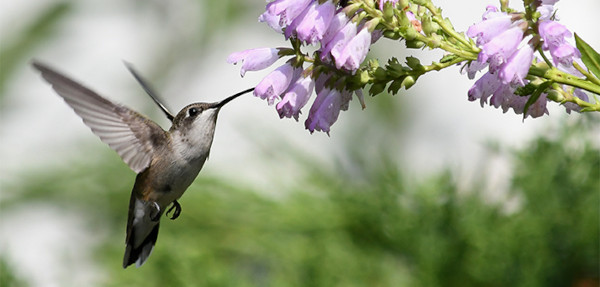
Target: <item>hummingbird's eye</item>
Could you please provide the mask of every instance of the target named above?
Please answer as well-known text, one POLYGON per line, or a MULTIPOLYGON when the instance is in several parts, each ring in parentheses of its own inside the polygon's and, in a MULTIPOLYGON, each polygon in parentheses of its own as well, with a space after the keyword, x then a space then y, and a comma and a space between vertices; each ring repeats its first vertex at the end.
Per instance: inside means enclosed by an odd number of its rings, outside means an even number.
POLYGON ((192 117, 196 116, 199 112, 200 111, 196 108, 190 108, 188 111, 189 116, 192 117))

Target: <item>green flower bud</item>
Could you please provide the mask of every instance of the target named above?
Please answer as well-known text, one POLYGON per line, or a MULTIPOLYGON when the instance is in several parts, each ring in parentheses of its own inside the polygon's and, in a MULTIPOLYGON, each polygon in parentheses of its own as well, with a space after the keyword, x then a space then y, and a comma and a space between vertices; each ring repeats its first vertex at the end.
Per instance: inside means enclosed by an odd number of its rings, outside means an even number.
POLYGON ((552 89, 551 89, 547 91, 547 98, 555 102, 562 102, 566 99, 565 98, 559 91, 552 89))
POLYGON ((383 15, 383 19, 387 22, 391 22, 391 21, 393 18, 394 14, 394 10, 395 10, 391 2, 386 2, 384 5, 383 15))
POLYGON ((399 34, 398 32, 391 30, 386 30, 383 32, 383 36, 390 39, 395 40, 397 40, 401 38, 400 32, 399 34))
POLYGON ((426 35, 430 35, 434 33, 436 33, 440 30, 440 26, 435 22, 432 19, 432 18, 428 16, 424 16, 421 21, 422 25, 422 29, 425 34, 426 35))
POLYGON ((421 41, 415 40, 406 40, 406 47, 409 48, 415 49, 419 49, 425 46, 425 43, 421 41))
POLYGON ((409 89, 411 87, 416 83, 416 79, 412 76, 407 76, 402 82, 402 86, 406 87, 405 88, 405 89, 409 89))

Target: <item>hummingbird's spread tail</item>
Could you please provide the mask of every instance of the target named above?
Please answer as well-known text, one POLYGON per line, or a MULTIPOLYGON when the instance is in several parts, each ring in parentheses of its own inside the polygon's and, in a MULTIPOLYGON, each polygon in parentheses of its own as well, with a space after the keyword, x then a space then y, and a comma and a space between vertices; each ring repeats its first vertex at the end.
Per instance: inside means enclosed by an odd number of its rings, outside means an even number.
POLYGON ((126 249, 123 261, 123 268, 127 268, 131 264, 136 263, 136 267, 142 266, 151 254, 157 240, 159 228, 159 221, 162 211, 156 209, 155 205, 149 202, 139 199, 132 193, 130 201, 129 217, 127 227, 126 249))

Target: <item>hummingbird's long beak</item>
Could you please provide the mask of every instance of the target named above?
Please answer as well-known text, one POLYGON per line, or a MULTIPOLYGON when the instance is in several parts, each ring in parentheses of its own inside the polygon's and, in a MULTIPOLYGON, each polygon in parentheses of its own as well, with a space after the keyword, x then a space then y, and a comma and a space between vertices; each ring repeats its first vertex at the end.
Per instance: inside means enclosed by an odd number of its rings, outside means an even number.
POLYGON ((216 108, 220 108, 232 100, 242 95, 252 91, 254 90, 254 88, 250 88, 235 94, 217 103, 214 107, 216 108))

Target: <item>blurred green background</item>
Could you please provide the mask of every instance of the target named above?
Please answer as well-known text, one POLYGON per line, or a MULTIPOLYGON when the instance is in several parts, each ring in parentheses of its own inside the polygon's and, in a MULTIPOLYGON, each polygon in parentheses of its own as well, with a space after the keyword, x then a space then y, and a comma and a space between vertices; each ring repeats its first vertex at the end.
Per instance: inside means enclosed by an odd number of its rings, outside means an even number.
MULTIPOLYGON (((596 115, 565 115, 561 109, 551 110, 551 116, 538 121, 533 133, 514 142, 485 135, 481 138, 467 138, 480 148, 466 178, 463 164, 454 162, 462 154, 445 135, 464 132, 459 120, 446 119, 453 128, 428 127, 438 145, 415 158, 409 140, 421 114, 427 114, 413 98, 427 100, 426 92, 418 90, 398 96, 381 95, 367 100, 368 108, 362 112, 355 102, 335 125, 331 138, 302 131, 302 122, 279 121, 271 107, 248 97, 237 110, 222 114, 211 157, 201 174, 180 201, 184 212, 175 222, 164 218, 157 245, 148 262, 141 268, 121 269, 129 195, 135 175, 118 157, 81 126, 81 137, 65 137, 56 130, 23 157, 28 164, 4 164, 0 198, 0 286, 447 286, 598 286, 600 273, 600 118, 596 115), (459 154, 424 172, 414 172, 415 167, 446 154, 459 154), (250 110, 268 115, 265 121, 256 120, 250 110), (503 167, 510 172, 496 183, 503 167), (247 146, 241 155, 233 151, 243 144, 247 146), (61 242, 47 245, 52 237, 61 242)), ((39 98, 64 105, 27 66, 30 59, 37 56, 74 75, 85 64, 76 59, 109 56, 117 70, 121 55, 138 64, 159 89, 178 94, 194 85, 174 87, 184 81, 195 81, 194 68, 208 63, 214 50, 229 52, 260 46, 286 45, 275 35, 271 38, 255 35, 226 42, 227 35, 239 35, 244 26, 261 26, 254 21, 265 3, 253 1, 127 1, 100 4, 89 1, 47 1, 11 29, 3 29, 0 45, 0 105, 3 157, 7 157, 15 146, 12 131, 16 126, 27 134, 44 133, 17 114, 34 119, 43 115, 30 112, 39 98), (119 55, 83 49, 65 48, 87 40, 73 30, 91 15, 97 22, 89 34, 110 35, 123 17, 133 21, 135 30, 152 38, 119 55), (36 102, 19 101, 22 86, 37 86, 36 102)), ((479 113, 492 114, 512 124, 510 132, 523 135, 532 122, 468 102, 460 87, 441 87, 458 90, 450 98, 479 113)), ((158 119, 161 115, 131 80, 105 79, 139 99, 133 107, 158 119)), ((259 77, 239 79, 236 66, 222 74, 217 66, 210 69, 236 88, 254 84, 259 77)), ((65 117, 57 124, 83 125, 69 109, 43 106, 40 113, 56 110, 65 117)), ((105 72, 73 77, 87 83, 105 72)), ((186 94, 172 100, 182 107, 191 100, 186 94)), ((217 99, 232 91, 209 87, 217 99)), ((132 45, 109 38, 111 45, 132 45)), ((418 82, 417 86, 435 86, 435 82, 418 82)), ((387 53, 385 46, 373 52, 387 53)), ((118 89, 104 86, 105 92, 118 89)))

